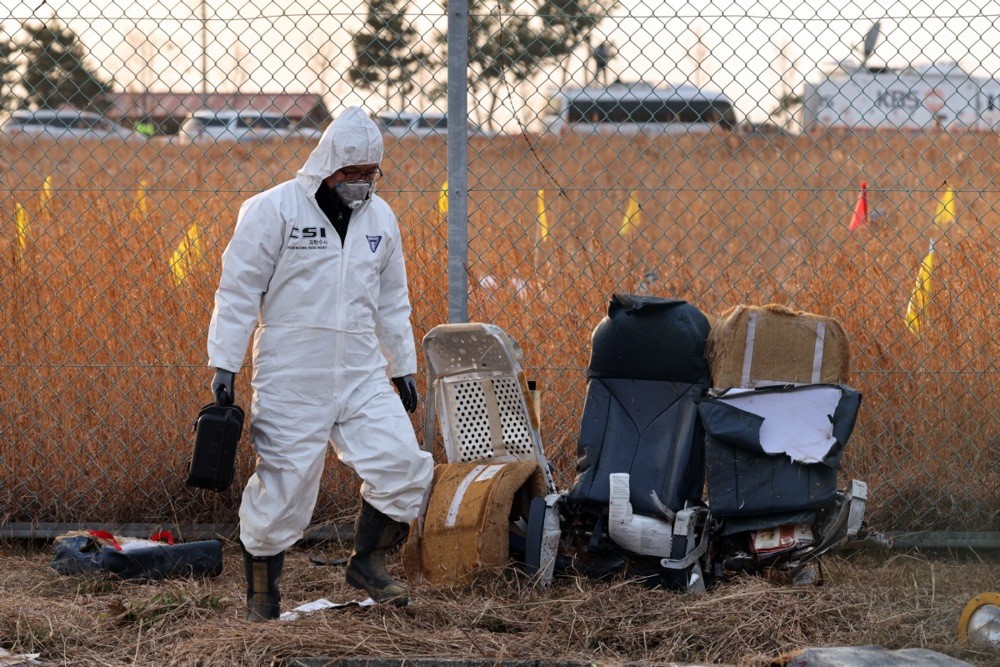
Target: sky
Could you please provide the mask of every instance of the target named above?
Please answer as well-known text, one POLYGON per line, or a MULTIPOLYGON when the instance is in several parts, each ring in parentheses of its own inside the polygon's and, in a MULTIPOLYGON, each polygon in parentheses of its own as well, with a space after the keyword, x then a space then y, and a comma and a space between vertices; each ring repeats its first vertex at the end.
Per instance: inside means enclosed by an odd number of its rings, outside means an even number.
MULTIPOLYGON (((888 0, 878 3, 807 0, 721 0, 677 3, 620 0, 620 6, 598 28, 617 50, 609 69, 622 80, 644 80, 656 83, 688 81, 727 93, 743 116, 761 121, 787 87, 800 90, 805 80, 821 78, 822 72, 858 53, 854 50, 874 21, 881 21, 882 37, 870 62, 897 67, 955 60, 973 74, 988 77, 1000 76, 1000 1, 917 3, 888 0)), ((364 22, 357 3, 325 3, 311 0, 154 0, 149 4, 112 0, 3 0, 0 24, 9 33, 24 19, 56 15, 79 35, 95 61, 121 85, 162 90, 170 87, 200 90, 201 75, 200 12, 203 1, 208 17, 208 87, 213 90, 254 90, 325 93, 329 103, 383 106, 383 102, 353 88, 344 76, 353 56, 349 38, 364 22), (157 50, 142 46, 138 35, 149 35, 157 50), (326 69, 317 65, 323 57, 334 65, 326 69)), ((508 123, 519 109, 525 121, 533 118, 560 81, 558 73, 541 72, 534 85, 525 84, 512 93, 500 112, 508 123)), ((435 26, 444 27, 447 19, 435 0, 411 0, 416 27, 430 40, 435 26)), ((571 61, 578 85, 590 77, 580 60, 571 61)), ((431 87, 429 73, 422 84, 431 87)))

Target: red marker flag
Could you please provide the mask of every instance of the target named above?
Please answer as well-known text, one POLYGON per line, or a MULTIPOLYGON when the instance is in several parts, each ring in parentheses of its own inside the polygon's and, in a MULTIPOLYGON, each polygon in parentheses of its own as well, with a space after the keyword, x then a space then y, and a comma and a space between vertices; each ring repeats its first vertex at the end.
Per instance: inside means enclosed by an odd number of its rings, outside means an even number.
POLYGON ((861 181, 861 189, 849 227, 849 231, 853 231, 858 227, 868 222, 868 215, 867 182, 861 181))

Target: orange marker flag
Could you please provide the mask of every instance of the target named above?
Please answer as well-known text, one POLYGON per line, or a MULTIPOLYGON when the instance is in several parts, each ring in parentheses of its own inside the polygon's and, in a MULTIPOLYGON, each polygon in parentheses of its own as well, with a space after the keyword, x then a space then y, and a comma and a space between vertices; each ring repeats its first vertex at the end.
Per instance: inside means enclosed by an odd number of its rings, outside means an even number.
POLYGON ((923 257, 914 288, 907 306, 905 316, 906 325, 910 332, 919 337, 924 329, 924 314, 929 304, 931 295, 931 279, 934 261, 934 241, 932 238, 928 253, 923 257))
POLYGON ((548 238, 550 227, 548 213, 544 197, 544 190, 540 188, 537 192, 536 202, 539 233, 539 239, 543 241, 548 238))
POLYGON ((869 221, 869 214, 867 194, 867 182, 861 181, 861 190, 853 214, 849 227, 849 231, 854 231, 856 228, 869 221))

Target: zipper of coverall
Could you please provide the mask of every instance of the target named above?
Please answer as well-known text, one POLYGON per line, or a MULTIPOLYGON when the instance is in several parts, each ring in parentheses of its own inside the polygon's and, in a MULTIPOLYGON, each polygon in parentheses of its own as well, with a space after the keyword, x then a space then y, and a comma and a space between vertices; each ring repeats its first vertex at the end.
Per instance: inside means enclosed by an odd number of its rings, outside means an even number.
MULTIPOLYGON (((344 303, 344 292, 347 276, 351 245, 349 241, 352 234, 352 228, 356 228, 360 227, 360 220, 362 213, 367 211, 370 206, 370 199, 352 211, 351 218, 344 235, 340 285, 339 303, 344 303)), ((343 346, 341 345, 337 351, 335 358, 338 368, 342 368, 343 346)), ((341 324, 341 330, 345 330, 343 321, 341 324)), ((355 231, 354 233, 355 237, 359 232, 355 231)), ((340 314, 343 315, 343 309, 340 314)))
MULTIPOLYGON (((348 239, 351 234, 351 228, 359 225, 349 223, 342 242, 341 255, 341 268, 339 286, 338 303, 343 304, 348 261, 348 239)), ((322 210, 315 198, 310 197, 312 204, 319 213, 321 217, 332 230, 334 235, 339 239, 339 234, 331 221, 322 210)), ((341 345, 335 350, 334 361, 334 368, 342 368, 343 350, 341 345)), ((371 201, 367 201, 351 213, 351 222, 356 223, 358 214, 367 209, 371 201)), ((343 318, 343 308, 338 315, 338 322, 335 323, 339 330, 344 331, 344 323, 339 318, 343 318)))
MULTIPOLYGON (((340 303, 343 303, 344 281, 346 261, 347 237, 351 225, 349 224, 340 249, 341 272, 338 299, 340 303)), ((329 227, 332 235, 331 239, 340 237, 333 223, 319 205, 314 196, 308 197, 314 209, 319 215, 320 219, 329 227)), ((343 344, 338 344, 334 350, 333 369, 336 370, 342 367, 343 351, 343 344)), ((338 330, 342 330, 342 321, 338 321, 333 324, 338 330)), ((337 314, 338 320, 342 317, 342 310, 337 314)))

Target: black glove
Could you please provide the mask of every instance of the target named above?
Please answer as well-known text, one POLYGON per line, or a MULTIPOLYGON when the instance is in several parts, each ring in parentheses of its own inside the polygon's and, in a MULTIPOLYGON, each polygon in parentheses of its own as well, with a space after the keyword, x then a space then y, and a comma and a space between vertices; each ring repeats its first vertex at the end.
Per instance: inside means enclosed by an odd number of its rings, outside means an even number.
POLYGON ((235 400, 234 387, 235 373, 221 368, 217 368, 211 384, 213 396, 219 405, 232 405, 235 400))
POLYGON ((399 394, 405 410, 411 413, 416 410, 419 398, 415 381, 412 375, 403 376, 392 378, 392 381, 396 388, 399 394))

